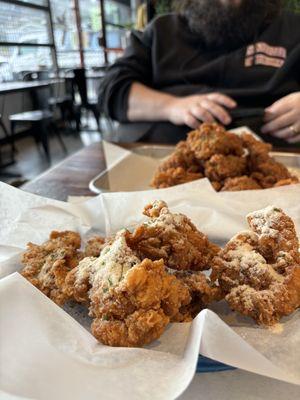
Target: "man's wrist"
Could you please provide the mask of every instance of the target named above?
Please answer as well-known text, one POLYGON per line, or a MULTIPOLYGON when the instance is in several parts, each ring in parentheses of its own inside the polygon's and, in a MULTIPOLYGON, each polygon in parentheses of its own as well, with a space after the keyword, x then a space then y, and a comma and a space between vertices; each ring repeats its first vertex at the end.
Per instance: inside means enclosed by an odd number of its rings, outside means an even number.
POLYGON ((174 102, 177 98, 176 96, 170 95, 165 95, 164 99, 163 100, 160 105, 160 111, 159 109, 161 119, 165 121, 170 121, 171 119, 172 110, 174 102))

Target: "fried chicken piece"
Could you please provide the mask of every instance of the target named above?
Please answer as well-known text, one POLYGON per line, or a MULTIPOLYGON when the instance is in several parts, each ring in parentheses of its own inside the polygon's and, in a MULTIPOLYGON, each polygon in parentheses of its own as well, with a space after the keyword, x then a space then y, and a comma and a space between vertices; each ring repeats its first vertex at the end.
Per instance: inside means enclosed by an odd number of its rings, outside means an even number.
POLYGON ((244 154, 243 143, 240 137, 232 133, 226 131, 224 127, 218 124, 214 123, 210 124, 208 123, 204 123, 196 130, 189 133, 187 140, 187 144, 194 153, 196 160, 206 161, 216 154, 241 156, 244 154))
POLYGON ((171 322, 186 322, 190 321, 203 309, 208 306, 211 302, 221 300, 223 296, 221 291, 219 287, 211 283, 209 279, 202 272, 184 271, 179 271, 168 269, 168 272, 175 275, 177 279, 178 279, 188 288, 191 300, 188 304, 181 307, 176 315, 172 318, 171 322))
POLYGON ((279 163, 270 157, 269 159, 257 165, 256 170, 252 172, 251 177, 257 181, 263 188, 270 188, 276 186, 277 182, 284 181, 288 180, 292 178, 292 176, 288 170, 283 164, 279 163))
POLYGON ((212 187, 216 190, 214 191, 220 191, 222 188, 222 183, 218 181, 212 181, 211 183, 212 187))
POLYGON ((105 240, 103 237, 97 236, 93 236, 95 237, 91 237, 87 242, 84 252, 84 256, 87 257, 98 257, 100 254, 102 250, 105 245, 105 240))
POLYGON ((269 262, 274 263, 278 258, 282 252, 290 254, 297 264, 300 264, 299 243, 294 223, 291 218, 284 213, 281 209, 273 206, 270 206, 262 210, 257 211, 248 215, 247 220, 250 227, 258 236, 259 244, 261 253, 269 262))
POLYGON ((76 267, 83 255, 79 250, 81 244, 81 240, 78 233, 70 231, 65 231, 61 232, 53 231, 50 235, 49 240, 41 245, 37 245, 29 242, 27 251, 23 254, 22 259, 23 268, 21 274, 48 297, 58 304, 63 304, 66 299, 64 292, 65 279, 70 270, 76 267))
POLYGON ((232 238, 216 258, 211 277, 212 281, 218 281, 219 285, 225 296, 226 300, 232 309, 252 318, 259 324, 268 325, 273 325, 283 316, 288 315, 300 306, 300 266, 299 243, 293 222, 281 209, 274 207, 267 208, 253 213, 247 217, 249 225, 252 230, 241 233, 232 238))
POLYGON ((283 179, 279 180, 274 186, 275 187, 279 187, 288 185, 295 184, 299 183, 299 178, 295 176, 291 175, 293 176, 291 178, 283 179))
POLYGON ((122 279, 122 274, 126 272, 132 266, 140 262, 140 260, 127 245, 125 236, 127 231, 123 230, 118 233, 113 237, 109 239, 103 247, 99 256, 100 257, 85 257, 76 268, 71 271, 68 275, 65 282, 65 292, 68 298, 76 300, 78 302, 89 302, 89 291, 93 285, 93 276, 101 270, 102 270, 105 265, 112 264, 116 270, 116 274, 112 272, 112 277, 118 281, 122 279), (112 258, 114 262, 110 262, 112 258))
POLYGON ((129 270, 122 281, 116 287, 110 288, 108 292, 102 293, 105 286, 101 286, 91 294, 91 315, 96 317, 92 325, 92 332, 97 339, 106 344, 113 346, 140 346, 147 344, 160 337, 173 315, 177 314, 180 307, 188 303, 190 300, 188 289, 175 278, 166 272, 164 264, 162 260, 152 262, 151 260, 145 259, 141 263, 136 265, 129 270), (122 336, 118 335, 121 327, 122 336), (113 333, 116 327, 116 334, 113 333))
POLYGON ((182 167, 178 167, 174 168, 170 168, 166 170, 156 172, 151 183, 151 186, 157 188, 165 188, 193 181, 199 179, 203 178, 203 174, 199 172, 191 172, 187 170, 182 167))
POLYGON ((176 147, 174 153, 161 164, 158 169, 152 180, 151 185, 156 188, 163 188, 185 183, 199 179, 203 178, 202 168, 197 162, 192 151, 187 146, 186 142, 180 141, 176 147))
POLYGON ((195 158, 194 153, 189 147, 185 141, 180 141, 176 146, 174 152, 160 165, 158 170, 161 172, 180 167, 187 171, 192 172, 201 172, 201 167, 195 158))
POLYGON ((246 173, 247 165, 246 157, 239 157, 231 155, 224 156, 223 154, 214 154, 209 160, 205 162, 205 176, 209 178, 212 181, 222 181, 227 178, 231 178, 243 175, 246 173))
POLYGON ((205 235, 197 230, 188 217, 181 214, 172 214, 164 201, 156 201, 145 207, 144 214, 150 218, 147 221, 136 228, 132 234, 127 234, 127 242, 130 247, 136 251, 140 258, 147 258, 154 260, 163 259, 165 263, 169 268, 181 270, 200 270, 209 269, 212 258, 220 251, 219 247, 209 241, 205 235))
POLYGON ((284 165, 278 162, 269 155, 269 153, 272 149, 272 145, 256 140, 253 136, 245 133, 242 137, 243 142, 248 151, 248 161, 249 169, 251 172, 251 178, 257 181, 258 184, 263 188, 269 188, 286 184, 297 183, 298 179, 292 175, 284 165))
POLYGON ((262 187, 253 179, 247 176, 239 176, 241 177, 230 178, 226 179, 224 185, 221 190, 222 191, 231 191, 250 190, 255 190, 262 189, 262 187))
POLYGON ((272 149, 272 145, 268 143, 257 140, 252 134, 247 133, 243 133, 241 136, 242 142, 243 142, 243 146, 248 150, 249 159, 250 163, 250 169, 256 169, 257 162, 258 163, 260 163, 264 161, 269 158, 269 153, 272 149))
POLYGON ((83 259, 75 270, 69 274, 69 295, 79 301, 90 299, 90 314, 94 319, 92 326, 92 332, 96 338, 105 344, 113 346, 141 346, 157 339, 162 333, 172 317, 178 313, 179 308, 190 302, 189 290, 175 277, 167 273, 166 269, 162 260, 153 262, 147 259, 141 261, 126 243, 126 231, 121 231, 116 236, 114 241, 105 247, 98 258, 91 257, 83 259))
POLYGON ((224 127, 218 124, 204 123, 196 130, 189 133, 187 140, 179 143, 171 156, 160 165, 150 185, 157 188, 164 188, 206 177, 210 179, 212 185, 216 191, 230 191, 264 189, 300 182, 298 178, 292 175, 284 165, 278 162, 270 156, 271 145, 257 140, 253 135, 245 133, 240 136, 226 131, 224 127))

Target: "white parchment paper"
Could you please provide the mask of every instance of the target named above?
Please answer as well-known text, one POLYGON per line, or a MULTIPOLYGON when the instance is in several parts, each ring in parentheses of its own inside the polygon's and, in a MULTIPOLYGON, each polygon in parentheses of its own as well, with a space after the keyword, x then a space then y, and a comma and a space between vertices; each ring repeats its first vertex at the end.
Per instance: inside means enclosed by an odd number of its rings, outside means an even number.
POLYGON ((162 190, 124 193, 106 193, 80 204, 69 204, 39 197, 5 185, 0 184, 0 293, 0 390, 15 395, 38 399, 116 399, 174 399, 183 392, 193 378, 199 353, 214 359, 249 371, 295 384, 300 384, 300 320, 298 312, 282 320, 281 328, 276 332, 255 326, 251 320, 230 312, 223 303, 216 304, 211 310, 203 310, 191 324, 171 324, 160 339, 146 348, 138 349, 109 348, 98 343, 84 326, 79 323, 84 309, 70 315, 47 298, 17 273, 20 267, 19 257, 24 250, 28 241, 42 243, 53 229, 75 229, 85 237, 93 233, 108 234, 124 227, 130 228, 143 219, 142 210, 147 203, 156 199, 163 199, 168 203, 172 211, 185 213, 212 240, 223 243, 240 230, 246 228, 245 214, 273 203, 282 208, 294 219, 299 234, 300 230, 300 185, 267 190, 235 193, 216 193, 206 179, 188 184, 162 190))

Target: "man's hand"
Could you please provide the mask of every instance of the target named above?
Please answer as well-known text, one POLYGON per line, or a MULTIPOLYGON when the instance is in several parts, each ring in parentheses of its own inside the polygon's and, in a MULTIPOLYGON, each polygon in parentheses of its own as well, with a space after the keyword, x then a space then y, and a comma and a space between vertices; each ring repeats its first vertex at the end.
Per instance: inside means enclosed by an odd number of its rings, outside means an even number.
POLYGON ((186 125, 192 128, 197 128, 201 122, 213 122, 217 120, 223 124, 226 125, 230 124, 231 120, 230 114, 228 113, 227 109, 231 109, 236 107, 236 102, 228 96, 218 93, 208 93, 210 94, 198 95, 193 95, 185 97, 172 97, 166 106, 166 115, 168 120, 175 125, 186 125))
POLYGON ((284 97, 277 101, 272 105, 265 110, 265 119, 264 117, 265 125, 261 128, 262 133, 267 133, 275 137, 280 138, 285 140, 289 143, 296 143, 300 142, 300 92, 296 92, 284 97))

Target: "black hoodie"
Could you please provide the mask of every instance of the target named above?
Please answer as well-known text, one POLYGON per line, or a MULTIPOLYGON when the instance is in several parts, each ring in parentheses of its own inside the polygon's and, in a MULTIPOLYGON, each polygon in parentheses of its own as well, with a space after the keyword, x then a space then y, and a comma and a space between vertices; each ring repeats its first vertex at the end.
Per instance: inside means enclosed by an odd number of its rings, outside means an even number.
MULTIPOLYGON (((207 50, 201 41, 190 32, 184 20, 176 14, 169 14, 156 18, 146 29, 143 33, 135 31, 131 34, 130 44, 126 50, 124 56, 116 61, 110 68, 101 86, 99 99, 102 110, 113 119, 127 123, 127 108, 129 89, 133 81, 137 81, 160 91, 180 96, 216 91, 225 93, 236 100, 240 108, 264 108, 270 105, 275 101, 293 92, 300 91, 300 16, 289 12, 284 12, 258 34, 254 42, 234 50, 207 50)), ((183 138, 188 130, 188 127, 175 127, 168 123, 149 123, 151 134, 153 141, 175 142, 183 138)))

